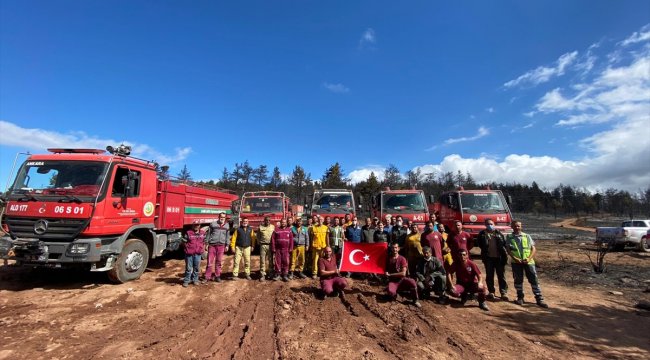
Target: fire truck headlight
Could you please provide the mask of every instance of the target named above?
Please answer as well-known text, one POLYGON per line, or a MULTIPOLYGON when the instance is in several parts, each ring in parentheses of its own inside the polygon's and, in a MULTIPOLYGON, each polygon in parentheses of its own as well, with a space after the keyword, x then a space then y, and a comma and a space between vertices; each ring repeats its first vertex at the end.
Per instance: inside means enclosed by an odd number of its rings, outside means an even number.
POLYGON ((78 244, 74 244, 69 248, 69 252, 72 254, 84 254, 89 252, 90 247, 88 243, 80 243, 78 244))

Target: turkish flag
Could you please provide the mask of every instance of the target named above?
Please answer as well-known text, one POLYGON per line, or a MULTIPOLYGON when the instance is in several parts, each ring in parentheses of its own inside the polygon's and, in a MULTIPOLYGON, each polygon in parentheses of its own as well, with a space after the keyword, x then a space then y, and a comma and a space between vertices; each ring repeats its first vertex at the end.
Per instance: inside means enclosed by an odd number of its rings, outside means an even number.
POLYGON ((387 243, 355 243, 344 240, 339 271, 385 274, 385 270, 387 255, 387 243))

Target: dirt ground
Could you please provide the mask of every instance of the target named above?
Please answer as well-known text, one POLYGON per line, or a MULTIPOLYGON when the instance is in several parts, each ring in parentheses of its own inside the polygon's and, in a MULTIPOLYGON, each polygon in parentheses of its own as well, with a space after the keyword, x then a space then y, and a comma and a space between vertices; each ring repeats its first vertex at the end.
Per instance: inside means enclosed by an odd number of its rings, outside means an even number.
MULTIPOLYGON (((481 311, 474 300, 462 307, 456 300, 445 306, 425 299, 421 310, 403 301, 385 302, 381 285, 352 279, 345 298, 320 299, 316 290, 317 281, 309 279, 288 282, 228 281, 184 288, 180 284, 184 265, 182 260, 171 258, 155 260, 140 280, 121 285, 110 284, 103 275, 72 271, 37 270, 0 265, 0 359, 112 359, 116 358, 217 359, 327 359, 331 358, 372 359, 520 358, 533 359, 602 358, 647 358, 650 347, 650 311, 635 309, 638 301, 650 301, 650 255, 629 251, 608 254, 606 260, 608 267, 605 274, 593 274, 586 254, 589 244, 579 240, 537 236, 539 254, 537 260, 543 293, 551 307, 543 310, 535 305, 529 286, 525 288, 529 302, 522 307, 501 301, 489 302, 490 312, 481 311)), ((225 263, 226 272, 232 268, 232 255, 225 263)), ((508 269, 507 277, 514 297, 511 274, 508 269)))

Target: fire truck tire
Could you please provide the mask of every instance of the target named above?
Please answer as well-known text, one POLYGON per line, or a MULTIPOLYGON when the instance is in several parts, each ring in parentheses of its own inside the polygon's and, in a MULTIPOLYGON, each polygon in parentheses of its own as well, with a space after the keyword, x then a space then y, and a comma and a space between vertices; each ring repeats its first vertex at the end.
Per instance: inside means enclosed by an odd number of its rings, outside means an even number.
POLYGON ((139 278, 145 270, 147 266, 149 257, 149 251, 147 245, 140 239, 133 238, 126 241, 120 254, 113 268, 108 272, 108 276, 111 281, 118 283, 124 283, 139 278))

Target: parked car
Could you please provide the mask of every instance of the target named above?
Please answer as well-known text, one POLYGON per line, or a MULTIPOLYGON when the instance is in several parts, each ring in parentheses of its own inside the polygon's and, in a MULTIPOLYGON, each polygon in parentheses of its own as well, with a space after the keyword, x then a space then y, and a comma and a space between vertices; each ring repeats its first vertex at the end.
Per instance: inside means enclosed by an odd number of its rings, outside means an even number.
POLYGON ((650 220, 627 220, 622 222, 621 227, 598 227, 596 230, 596 243, 608 244, 615 250, 623 250, 627 246, 635 246, 639 251, 650 252, 650 220))

